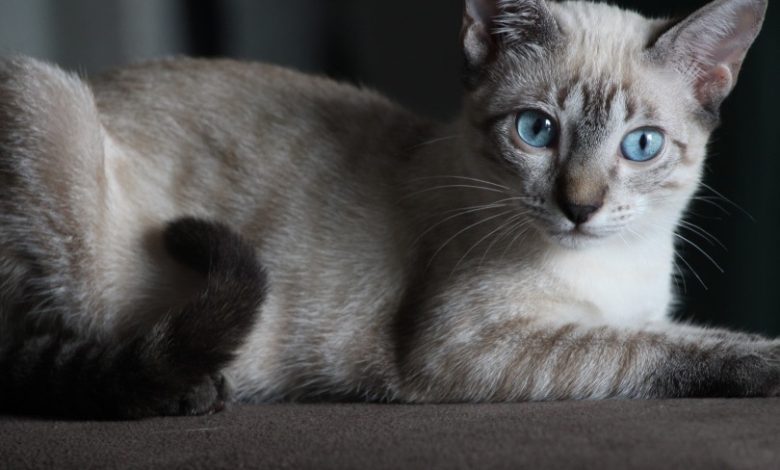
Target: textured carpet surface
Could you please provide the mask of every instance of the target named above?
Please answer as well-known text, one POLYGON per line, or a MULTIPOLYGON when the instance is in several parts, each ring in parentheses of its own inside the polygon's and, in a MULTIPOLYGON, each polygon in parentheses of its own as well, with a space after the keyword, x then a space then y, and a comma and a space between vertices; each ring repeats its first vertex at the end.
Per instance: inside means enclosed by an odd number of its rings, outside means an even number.
POLYGON ((625 401, 475 405, 406 406, 350 404, 241 406, 213 416, 195 418, 155 419, 137 422, 65 422, 0 417, 0 469, 48 468, 111 469, 181 468, 186 469, 294 468, 416 469, 499 468, 605 468, 628 469, 661 468, 700 469, 732 468, 780 469, 780 399, 762 400, 697 400, 633 402, 625 401))

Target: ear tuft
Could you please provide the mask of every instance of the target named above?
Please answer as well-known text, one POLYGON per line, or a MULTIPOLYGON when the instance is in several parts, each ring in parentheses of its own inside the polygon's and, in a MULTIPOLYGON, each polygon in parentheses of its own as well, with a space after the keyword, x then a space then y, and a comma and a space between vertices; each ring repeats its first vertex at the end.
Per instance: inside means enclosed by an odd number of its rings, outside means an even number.
POLYGON ((693 14, 672 28, 662 36, 653 47, 652 54, 686 75, 692 84, 697 98, 704 108, 715 111, 734 88, 740 70, 748 50, 756 38, 762 26, 767 6, 767 0, 716 0, 693 14))

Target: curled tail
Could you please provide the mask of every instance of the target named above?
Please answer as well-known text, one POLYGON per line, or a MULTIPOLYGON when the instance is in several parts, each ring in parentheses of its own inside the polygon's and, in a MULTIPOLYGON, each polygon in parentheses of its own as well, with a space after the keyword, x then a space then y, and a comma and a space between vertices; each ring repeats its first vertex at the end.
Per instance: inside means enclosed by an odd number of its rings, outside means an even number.
POLYGON ((204 288, 183 306, 164 315, 147 331, 120 342, 83 337, 76 332, 61 330, 51 333, 4 338, 0 331, 0 410, 16 413, 30 413, 80 418, 138 418, 157 415, 201 414, 220 410, 224 403, 227 388, 218 372, 231 361, 253 325, 266 292, 266 276, 256 259, 253 247, 223 225, 192 219, 183 219, 171 224, 165 232, 165 242, 168 250, 176 260, 204 274, 207 280, 204 288))

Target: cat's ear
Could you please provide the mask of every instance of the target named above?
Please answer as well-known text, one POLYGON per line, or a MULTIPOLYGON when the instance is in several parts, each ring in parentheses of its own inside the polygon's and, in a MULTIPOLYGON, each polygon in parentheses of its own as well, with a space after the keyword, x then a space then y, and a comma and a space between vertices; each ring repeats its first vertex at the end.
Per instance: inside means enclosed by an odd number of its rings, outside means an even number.
POLYGON ((654 56, 670 65, 690 79, 694 88, 697 98, 703 107, 715 111, 735 86, 738 74, 748 50, 756 38, 762 26, 767 6, 767 0, 717 0, 704 7, 673 27, 659 38, 652 50, 654 56))
POLYGON ((509 49, 520 50, 524 47, 543 45, 551 40, 558 30, 556 21, 547 7, 545 0, 465 0, 464 16, 461 35, 467 70, 477 72, 490 63, 501 49, 509 49))

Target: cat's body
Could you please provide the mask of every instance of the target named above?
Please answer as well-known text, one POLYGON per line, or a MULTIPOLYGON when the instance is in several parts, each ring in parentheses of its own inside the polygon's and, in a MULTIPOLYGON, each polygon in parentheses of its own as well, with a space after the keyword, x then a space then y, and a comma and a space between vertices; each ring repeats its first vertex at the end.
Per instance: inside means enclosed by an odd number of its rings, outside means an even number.
MULTIPOLYGON (((238 317, 226 354, 203 364, 201 375, 225 374, 242 400, 337 398, 431 402, 623 397, 764 396, 780 392, 780 343, 746 335, 672 324, 675 229, 699 181, 707 140, 716 122, 716 107, 731 88, 745 51, 758 30, 765 6, 760 0, 719 1, 696 15, 715 15, 724 25, 731 16, 754 14, 754 22, 736 30, 739 57, 728 57, 729 75, 716 67, 705 86, 695 81, 711 72, 705 67, 692 75, 679 39, 692 32, 726 35, 729 31, 692 18, 678 27, 602 5, 582 3, 550 4, 534 1, 467 1, 464 32, 469 92, 461 118, 447 126, 418 118, 374 93, 268 66, 225 61, 171 60, 136 66, 100 76, 89 86, 57 69, 24 58, 0 65, 0 148, 2 167, 4 285, 2 321, 39 324, 2 341, 9 343, 62 328, 101 344, 142 339, 167 311, 188 312, 192 301, 220 293, 211 275, 206 283, 166 257, 163 230, 173 220, 188 217, 220 221, 256 248, 257 270, 244 265, 237 278, 211 248, 196 245, 176 252, 182 233, 168 229, 168 246, 178 260, 199 268, 198 257, 212 257, 208 269, 260 293, 241 306, 227 293, 212 304, 222 318, 238 317), (666 146, 655 164, 628 162, 618 156, 624 134, 651 125, 666 130, 666 146), (555 145, 533 150, 513 133, 525 109, 541 109, 562 124, 555 145)), ((136 416, 209 411, 214 391, 172 411, 165 401, 175 401, 200 381, 182 377, 175 387, 150 387, 150 395, 168 395, 128 410, 109 408, 102 415, 136 416)), ((23 402, 25 369, 18 343, 0 364, 22 378, 12 393, 14 403, 23 402)), ((52 383, 52 374, 38 373, 30 385, 52 383)), ((56 362, 55 345, 34 357, 56 362)), ((213 312, 188 313, 205 325, 213 312)), ((190 230, 225 231, 183 224, 190 230)), ((167 368, 178 367, 160 353, 167 368)), ((121 362, 108 362, 106 374, 121 362)))

